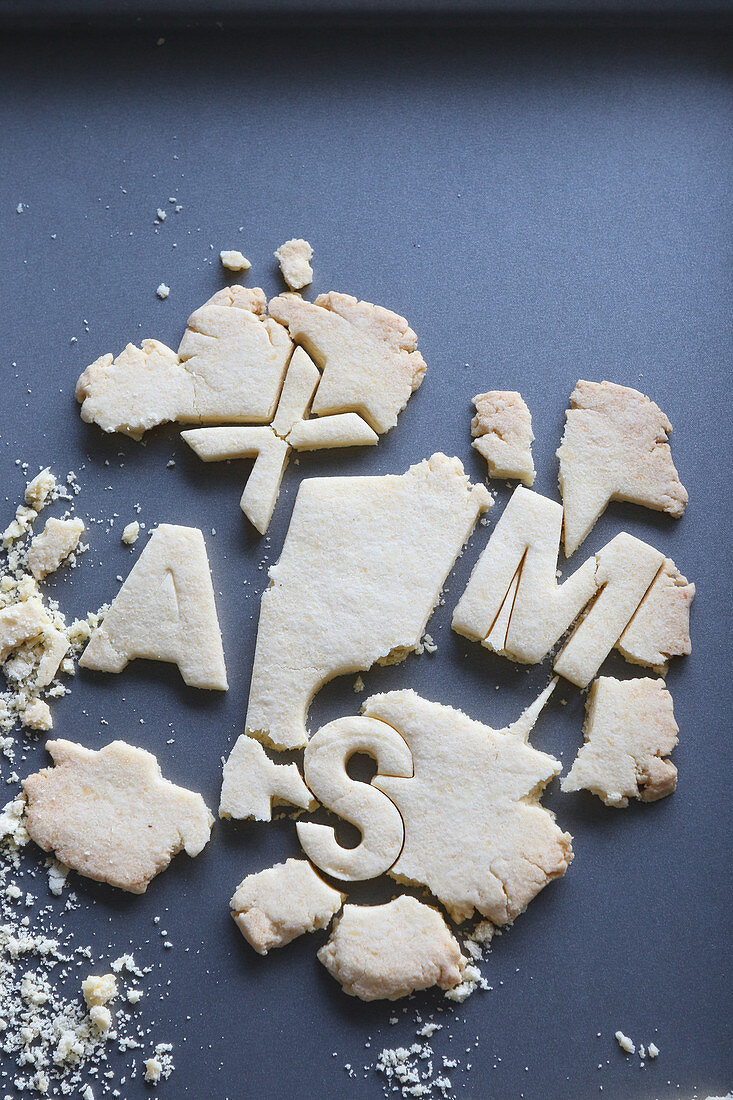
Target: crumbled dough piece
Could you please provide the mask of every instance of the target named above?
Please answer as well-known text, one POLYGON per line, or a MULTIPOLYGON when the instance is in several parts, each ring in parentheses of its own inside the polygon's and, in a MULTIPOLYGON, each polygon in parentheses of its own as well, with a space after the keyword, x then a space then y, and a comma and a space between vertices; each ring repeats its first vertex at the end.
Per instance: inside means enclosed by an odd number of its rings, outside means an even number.
POLYGON ((632 1040, 621 1031, 620 1030, 615 1033, 615 1037, 619 1045, 624 1052, 631 1054, 635 1053, 635 1045, 632 1040))
POLYGON ((535 471, 530 447, 534 440, 529 409, 520 394, 515 391, 489 391, 474 397, 473 402, 477 412, 471 423, 472 445, 488 462, 489 476, 497 478, 517 478, 529 487, 534 483, 535 471))
POLYGON ((297 764, 278 765, 271 760, 260 743, 252 738, 242 734, 238 739, 224 766, 219 815, 223 818, 254 819, 260 821, 271 821, 273 806, 287 804, 310 810, 316 809, 318 804, 303 780, 297 764))
POLYGON ((418 646, 446 578, 481 513, 493 503, 484 486, 471 485, 459 460, 436 454, 399 476, 318 478, 302 481, 279 562, 270 569, 271 586, 263 593, 245 731, 275 748, 294 749, 307 744, 306 715, 312 696, 332 676, 364 671, 376 661, 400 661, 418 646))
POLYGON ((167 299, 170 293, 170 287, 164 283, 160 283, 156 290, 156 294, 159 299, 163 300, 167 299))
POLYGON ((658 574, 615 646, 628 662, 649 666, 661 675, 665 675, 670 656, 688 655, 692 651, 689 630, 690 606, 695 594, 695 585, 691 583, 680 573, 671 559, 666 558, 658 574))
POLYGON ((591 687, 586 704, 585 739, 568 775, 562 780, 561 789, 566 792, 588 789, 608 806, 627 807, 630 796, 646 802, 655 801, 672 793, 676 789, 677 769, 666 757, 678 743, 678 727, 674 718, 672 697, 662 680, 643 678, 622 681, 609 677, 599 677, 591 687))
POLYGON ((260 955, 266 955, 271 949, 283 946, 303 934, 324 928, 341 908, 346 896, 325 883, 307 861, 291 858, 284 863, 248 876, 240 883, 230 902, 232 917, 247 941, 260 955))
POLYGON ((678 476, 667 440, 673 426, 655 403, 639 391, 605 381, 598 383, 580 380, 572 393, 563 439, 557 454, 560 462, 559 482, 564 508, 564 539, 566 556, 570 557, 590 531, 611 500, 629 501, 679 518, 683 513, 689 497, 678 476))
POLYGON ((139 440, 144 432, 160 424, 181 418, 183 409, 194 411, 194 388, 192 376, 180 363, 177 354, 157 340, 143 340, 140 349, 129 343, 116 359, 110 354, 102 355, 85 369, 76 383, 76 398, 81 404, 81 416, 86 422, 95 423, 105 432, 121 432, 139 440))
POLYGON ((184 848, 191 857, 198 855, 209 839, 213 818, 200 795, 165 780, 153 754, 116 740, 97 752, 65 740, 49 741, 46 746, 56 765, 27 777, 22 783, 28 802, 26 825, 30 837, 45 851, 53 851, 60 861, 87 877, 133 892, 144 893, 153 877, 167 867, 172 857, 184 848))
POLYGON ((127 524, 124 528, 121 535, 121 541, 127 545, 132 545, 138 540, 140 529, 140 524, 136 519, 127 524))
POLYGON ((318 951, 318 958, 348 994, 369 1001, 379 999, 395 1000, 435 985, 448 990, 461 982, 464 961, 458 944, 438 911, 410 896, 402 895, 384 905, 371 906, 345 905, 327 943, 318 951))
POLYGON ((271 427, 276 434, 285 438, 297 422, 306 418, 313 397, 321 378, 319 370, 302 347, 296 347, 290 360, 277 409, 271 427))
POLYGON ((647 1049, 648 1053, 648 1057, 651 1059, 657 1058, 660 1052, 658 1046, 654 1042, 650 1042, 647 1049))
POLYGON ((274 256, 278 261, 283 278, 291 290, 297 291, 310 284, 313 278, 313 271, 310 262, 313 256, 313 250, 309 242, 303 239, 289 239, 275 251, 274 256))
POLYGON ((102 1005, 93 1005, 90 1009, 89 1014, 92 1024, 100 1034, 105 1034, 110 1030, 112 1022, 112 1015, 110 1009, 102 1005))
POLYGON ((312 862, 331 876, 348 881, 375 878, 393 866, 402 849, 405 832, 399 809, 374 785, 353 780, 347 772, 347 763, 355 753, 364 753, 372 757, 377 766, 376 776, 413 777, 412 757, 406 742, 396 729, 367 717, 343 717, 320 728, 305 747, 304 769, 307 786, 322 804, 356 826, 362 834, 357 847, 345 848, 338 843, 333 827, 309 822, 298 822, 296 827, 300 843, 312 862))
POLYGON ((31 598, 24 601, 12 604, 0 609, 0 663, 4 663, 12 651, 25 642, 40 636, 51 624, 39 598, 31 598))
POLYGON ((292 427, 287 437, 287 442, 296 450, 311 450, 355 446, 366 446, 375 445, 378 441, 378 435, 357 413, 343 413, 300 421, 292 427))
POLYGON ((162 1063, 155 1057, 150 1057, 144 1061, 145 1071, 144 1077, 147 1082, 155 1084, 161 1080, 162 1072, 162 1063))
POLYGON ((145 340, 139 349, 130 343, 115 360, 108 353, 85 369, 77 382, 76 395, 83 420, 96 423, 106 432, 119 431, 139 440, 146 431, 165 422, 203 423, 255 421, 268 422, 273 416, 293 344, 284 326, 266 315, 267 305, 263 290, 235 285, 222 289, 191 315, 177 354, 156 340, 145 340))
POLYGON ((162 523, 154 532, 112 603, 102 622, 93 632, 79 662, 82 667, 120 673, 131 659, 145 658, 176 663, 186 684, 201 688, 224 690, 228 688, 220 632, 204 539, 199 529, 162 523))
POLYGON ((182 437, 202 461, 209 462, 254 457, 255 461, 240 500, 240 506, 243 512, 261 534, 266 533, 279 493, 280 487, 290 454, 290 446, 268 426, 250 426, 246 427, 221 427, 194 429, 181 432, 182 437))
POLYGON ((220 253, 220 259, 222 266, 231 271, 248 271, 251 267, 250 261, 238 250, 222 250, 220 253))
POLYGON ((582 688, 590 683, 607 655, 619 640, 666 559, 658 550, 624 532, 617 536, 559 586, 556 575, 563 512, 558 504, 522 487, 516 489, 472 573, 468 585, 454 611, 452 625, 456 632, 480 642, 487 648, 518 661, 533 663, 543 660, 589 602, 596 597, 555 660, 554 670, 582 688))
POLYGON ((292 342, 285 328, 267 314, 266 297, 261 289, 232 285, 221 290, 189 317, 186 330, 178 350, 181 363, 194 379, 195 415, 186 418, 204 423, 227 422, 269 422, 273 417, 292 350, 292 342))
POLYGON ((39 581, 56 570, 59 566, 76 548, 85 529, 83 521, 77 518, 62 520, 50 517, 46 522, 43 532, 33 538, 28 554, 27 562, 32 575, 39 581))
POLYGON ((572 857, 571 837, 557 826, 553 814, 539 803, 543 789, 562 768, 558 760, 529 746, 527 737, 555 683, 551 684, 511 727, 497 731, 455 709, 422 698, 409 689, 369 697, 362 712, 395 728, 407 742, 413 757, 414 777, 405 779, 376 775, 371 783, 390 798, 402 815, 406 836, 402 852, 389 873, 397 881, 427 886, 459 924, 477 911, 498 926, 512 922, 548 882, 565 874, 572 857))
POLYGON ((359 413, 380 435, 396 425, 398 415, 422 381, 426 368, 425 361, 417 350, 417 337, 404 318, 384 308, 335 292, 329 292, 310 303, 293 294, 285 294, 271 300, 269 304, 270 315, 288 327, 291 337, 304 347, 323 374, 312 404, 313 415, 320 416, 351 411, 359 413))
POLYGON ((118 988, 115 976, 111 972, 103 975, 91 975, 82 981, 82 992, 87 1006, 91 1007, 95 1005, 106 1005, 117 996, 118 988))
POLYGON ((55 477, 48 466, 28 483, 25 492, 25 503, 39 513, 55 492, 57 484, 55 477))
POLYGON ((50 709, 47 703, 39 698, 35 698, 29 704, 22 713, 21 718, 22 725, 34 730, 47 731, 51 729, 53 725, 50 709))

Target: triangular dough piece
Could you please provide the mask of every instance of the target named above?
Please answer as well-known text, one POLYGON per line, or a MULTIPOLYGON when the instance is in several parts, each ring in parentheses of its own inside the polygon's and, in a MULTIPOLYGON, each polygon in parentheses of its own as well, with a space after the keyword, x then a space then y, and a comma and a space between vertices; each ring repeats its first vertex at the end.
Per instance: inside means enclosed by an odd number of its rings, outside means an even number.
POLYGON ((193 429, 182 432, 181 436, 202 460, 208 462, 254 457, 255 461, 240 500, 240 507, 249 520, 262 535, 267 531, 279 493, 281 483, 290 453, 290 446, 268 426, 222 427, 193 429))
POLYGON ((341 908, 346 896, 326 884, 306 860, 291 859, 246 877, 239 885, 230 902, 232 917, 245 938, 258 954, 265 955, 271 950, 285 945, 301 935, 324 928, 341 908))
POLYGON ((313 304, 294 294, 285 294, 270 300, 269 314, 288 327, 291 337, 306 350, 324 373, 313 402, 312 411, 318 416, 350 411, 359 413, 380 435, 396 425, 398 415, 421 382, 427 366, 417 348, 417 338, 404 318, 386 309, 344 294, 331 292, 318 296, 313 304))
POLYGON ((172 857, 183 849, 191 856, 197 856, 209 840, 213 818, 200 795, 165 780, 153 754, 116 740, 97 752, 65 740, 49 741, 46 746, 56 765, 29 776, 22 782, 27 799, 26 827, 30 836, 44 851, 53 851, 57 859, 83 875, 135 893, 143 893, 154 876, 167 867, 172 857))
POLYGON ((520 394, 515 391, 490 391, 475 396, 473 402, 477 412, 471 423, 472 445, 487 461, 490 476, 497 478, 517 478, 529 487, 534 483, 535 471, 530 447, 534 440, 529 409, 520 394))
POLYGON ((286 804, 313 811, 319 804, 304 782, 297 764, 278 765, 270 759, 261 744, 252 738, 242 735, 237 740, 224 766, 219 816, 223 818, 252 819, 260 821, 271 821, 273 806, 286 804))
POLYGON ((367 670, 376 661, 401 659, 418 646, 446 578, 479 515, 492 504, 484 486, 471 485, 459 460, 438 453, 399 476, 320 478, 302 481, 279 562, 269 570, 272 584, 263 594, 245 731, 276 748, 295 749, 307 744, 306 715, 313 695, 333 676, 367 670))
POLYGON ((336 921, 330 939, 318 952, 318 958, 347 994, 368 1001, 380 999, 395 1000, 435 985, 449 990, 461 982, 465 962, 458 944, 440 913, 435 909, 407 895, 401 895, 385 905, 371 906, 346 905, 340 918, 336 921))
POLYGON ((672 698, 663 681, 647 678, 622 681, 609 677, 599 677, 592 685, 586 704, 585 740, 568 775, 561 782, 562 791, 569 792, 587 788, 608 806, 627 807, 629 798, 655 801, 673 792, 676 788, 677 770, 666 757, 678 743, 678 727, 674 719, 672 698))
POLYGON ((630 662, 652 667, 659 675, 665 675, 669 657, 687 655, 692 651, 689 631, 690 609, 695 593, 695 585, 691 583, 680 573, 671 559, 666 558, 660 571, 616 645, 617 650, 630 662))
POLYGON ((568 558, 585 538, 611 500, 627 501, 665 512, 677 518, 682 515, 689 497, 678 476, 667 440, 673 426, 655 403, 639 391, 608 382, 596 383, 580 380, 572 394, 563 439, 557 454, 560 461, 559 482, 563 499, 565 553, 568 558))
POLYGON ((195 687, 226 690, 227 682, 221 638, 204 539, 199 529, 162 523, 154 532, 100 624, 94 631, 79 661, 82 667, 117 673, 122 671, 130 660, 140 658, 177 663, 185 683, 195 687))
POLYGON ((572 858, 571 836, 556 825, 554 815, 539 803, 544 786, 561 770, 560 762, 525 742, 537 714, 552 688, 552 684, 516 726, 497 731, 453 708, 425 700, 409 689, 372 696, 362 707, 364 714, 390 724, 405 739, 413 756, 414 778, 375 777, 371 782, 396 804, 404 820, 405 842, 401 855, 389 873, 398 881, 426 886, 459 924, 477 911, 499 926, 513 921, 551 879, 563 876, 572 858))
POLYGON ((287 371, 276 413, 272 422, 272 429, 284 439, 296 423, 306 417, 314 394, 322 377, 316 366, 302 347, 296 347, 292 355, 287 371))

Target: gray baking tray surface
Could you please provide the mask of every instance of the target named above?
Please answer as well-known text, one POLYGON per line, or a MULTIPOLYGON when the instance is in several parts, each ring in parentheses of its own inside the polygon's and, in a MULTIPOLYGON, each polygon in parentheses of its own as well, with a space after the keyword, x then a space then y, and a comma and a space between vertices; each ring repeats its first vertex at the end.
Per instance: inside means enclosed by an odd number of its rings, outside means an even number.
MULTIPOLYGON (((79 671, 69 694, 54 705, 55 733, 97 748, 116 735, 155 751, 168 778, 201 791, 210 806, 218 805, 221 762, 243 727, 261 592, 283 542, 299 481, 306 476, 400 472, 438 449, 460 457, 475 481, 486 474, 468 436, 472 396, 490 387, 519 389, 533 413, 536 489, 558 500, 556 454, 570 392, 579 377, 630 384, 655 399, 674 424, 673 455, 691 502, 681 522, 631 506, 611 505, 582 550, 582 558, 624 528, 662 548, 696 584, 692 656, 673 662, 668 678, 680 730, 678 791, 658 804, 611 811, 589 795, 563 796, 554 782, 544 800, 574 837, 575 860, 563 881, 551 884, 495 945, 483 968, 492 989, 453 1007, 432 993, 399 1006, 348 999, 315 958, 324 935, 307 936, 264 959, 254 955, 230 919, 227 899, 243 876, 298 852, 293 824, 216 823, 213 841, 196 861, 182 855, 137 899, 74 876, 80 906, 67 920, 79 943, 90 942, 102 963, 133 947, 157 984, 143 1008, 156 1040, 173 1042, 176 1070, 159 1094, 201 1100, 378 1097, 385 1082, 370 1067, 382 1049, 414 1042, 417 1012, 436 1014, 435 1060, 457 1059, 449 1095, 491 1100, 640 1100, 724 1094, 733 1084, 730 1043, 730 577, 729 573, 731 89, 725 34, 610 29, 589 33, 409 26, 333 31, 274 20, 269 29, 207 32, 7 33, 0 44, 0 280, 2 305, 0 483, 8 521, 26 482, 17 460, 77 473, 82 489, 75 507, 89 521, 90 550, 77 570, 61 570, 49 587, 71 617, 108 602, 137 556, 119 542, 121 527, 132 518, 195 525, 206 533, 231 689, 215 696, 184 687, 176 668, 136 661, 117 677, 79 671), (429 367, 424 384, 377 448, 304 456, 290 467, 267 538, 256 538, 237 507, 248 463, 202 465, 171 428, 153 432, 143 445, 82 423, 73 394, 77 375, 95 357, 151 335, 176 348, 188 314, 225 283, 218 250, 240 247, 254 264, 246 282, 274 294, 281 286, 272 252, 284 239, 303 235, 315 246, 313 293, 337 288, 406 315, 429 367), (617 1029, 661 1049, 655 1063, 624 1056, 612 1036, 617 1029)), ((548 666, 517 669, 450 632, 450 615, 509 491, 497 482, 497 506, 459 561, 429 627, 439 651, 364 674, 367 693, 407 686, 499 727, 512 720, 546 682, 548 666)), ((562 685, 534 733, 533 743, 570 763, 582 739, 583 697, 562 685)), ((331 683, 314 701, 310 728, 359 708, 350 677, 331 683)), ((46 763, 42 740, 30 743, 17 768, 22 776, 46 763)), ((354 890, 358 900, 387 899, 389 881, 354 890)), ((127 1100, 149 1094, 138 1075, 122 1088, 127 1100)))

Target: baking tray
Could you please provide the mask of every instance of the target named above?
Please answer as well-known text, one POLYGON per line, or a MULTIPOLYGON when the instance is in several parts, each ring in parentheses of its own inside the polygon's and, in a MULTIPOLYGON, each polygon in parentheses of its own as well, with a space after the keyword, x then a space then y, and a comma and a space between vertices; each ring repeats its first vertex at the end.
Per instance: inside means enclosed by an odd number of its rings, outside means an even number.
MULTIPOLYGON (((70 616, 109 601, 135 558, 118 537, 129 518, 196 525, 206 533, 231 685, 226 696, 187 689, 174 668, 136 661, 119 677, 79 672, 69 695, 54 704, 55 733, 97 748, 117 735, 156 751, 166 777, 201 790, 210 807, 218 805, 220 762, 243 727, 260 594, 283 542, 297 487, 305 475, 398 473, 437 449, 459 456, 476 481, 486 473, 468 438, 472 396, 490 387, 519 388, 533 411, 538 490, 557 499, 557 448, 569 395, 579 376, 640 387, 660 404, 674 424, 673 454, 691 501, 681 522, 631 506, 611 505, 587 541, 583 557, 623 528, 661 547, 697 585, 691 658, 673 662, 668 679, 680 728, 678 791, 660 803, 612 812, 588 795, 562 796, 554 782, 544 800, 573 835, 576 858, 564 880, 550 885, 496 944, 483 970, 493 988, 437 1016, 445 1026, 432 1040, 436 1055, 461 1060, 451 1076, 456 1097, 634 1100, 720 1094, 733 1085, 730 1051, 730 686, 724 671, 729 639, 730 259, 731 86, 725 36, 692 19, 681 32, 615 26, 579 33, 566 22, 542 31, 420 24, 328 30, 274 19, 269 28, 187 33, 173 28, 7 33, 0 44, 0 273, 3 319, 0 483, 8 517, 26 482, 17 460, 79 474, 77 510, 89 519, 91 549, 78 570, 61 570, 49 587, 70 616), (79 371, 99 354, 151 335, 177 347, 187 315, 225 282, 217 257, 221 248, 241 247, 254 264, 248 284, 281 288, 272 250, 293 234, 307 236, 315 247, 315 292, 336 288, 391 307, 409 318, 429 366, 423 386, 377 449, 305 456, 289 469, 267 539, 256 538, 237 507, 248 464, 202 466, 170 427, 139 444, 83 424, 72 394, 79 371), (612 1037, 617 1028, 662 1050, 654 1064, 623 1056, 612 1037), (172 287, 166 302, 154 295, 162 280, 172 287), (170 212, 156 229, 156 208, 170 212)), ((404 1005, 363 1004, 346 997, 315 959, 323 935, 308 936, 265 959, 254 956, 229 917, 227 901, 241 877, 298 851, 291 820, 271 824, 217 823, 213 841, 195 862, 182 856, 137 899, 75 877, 80 906, 68 926, 105 961, 133 947, 158 984, 144 1008, 157 1040, 172 1040, 177 1069, 162 1095, 213 1100, 376 1097, 383 1082, 368 1068, 381 1049, 413 1042, 417 1017, 446 1007, 441 996, 426 994, 404 1005)), ((363 675, 368 693, 405 685, 498 726, 512 720, 547 680, 548 667, 517 669, 451 633, 450 615, 489 532, 479 526, 429 627, 439 651, 363 675)), ((570 763, 581 740, 583 697, 563 685, 537 727, 533 743, 570 763)), ((350 677, 330 684, 312 705, 310 728, 359 707, 350 677)), ((18 768, 22 776, 45 762, 42 742, 31 743, 18 768)), ((353 891, 359 900, 387 899, 391 884, 381 881, 353 891)), ((122 1087, 129 1100, 148 1094, 138 1078, 122 1087)), ((500 482, 492 526, 509 494, 500 482)))

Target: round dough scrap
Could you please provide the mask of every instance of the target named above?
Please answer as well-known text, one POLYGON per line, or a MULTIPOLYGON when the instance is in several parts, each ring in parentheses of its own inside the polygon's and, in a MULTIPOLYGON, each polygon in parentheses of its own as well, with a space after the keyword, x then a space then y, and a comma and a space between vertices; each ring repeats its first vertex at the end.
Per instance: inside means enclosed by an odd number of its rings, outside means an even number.
POLYGON ((456 941, 439 911, 407 895, 402 895, 384 905, 372 906, 345 905, 341 918, 336 921, 329 940, 318 952, 318 958, 348 994, 366 1001, 382 999, 395 1000, 435 985, 447 990, 461 983, 465 960, 456 941))

